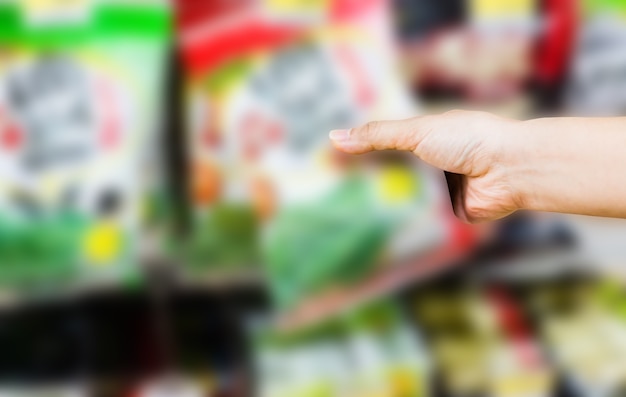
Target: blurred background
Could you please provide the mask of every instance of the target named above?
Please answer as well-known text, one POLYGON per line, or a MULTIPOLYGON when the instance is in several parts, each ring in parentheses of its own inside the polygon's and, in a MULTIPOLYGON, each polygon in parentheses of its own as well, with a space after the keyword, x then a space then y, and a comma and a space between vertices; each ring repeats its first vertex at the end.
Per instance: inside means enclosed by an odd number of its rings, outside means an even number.
POLYGON ((378 153, 355 157, 338 154, 329 144, 328 131, 378 120, 476 108, 516 119, 552 116, 626 116, 626 1, 613 0, 0 0, 0 396, 430 397, 626 397, 626 220, 521 212, 495 223, 469 226, 453 217, 444 174, 403 153, 378 153))

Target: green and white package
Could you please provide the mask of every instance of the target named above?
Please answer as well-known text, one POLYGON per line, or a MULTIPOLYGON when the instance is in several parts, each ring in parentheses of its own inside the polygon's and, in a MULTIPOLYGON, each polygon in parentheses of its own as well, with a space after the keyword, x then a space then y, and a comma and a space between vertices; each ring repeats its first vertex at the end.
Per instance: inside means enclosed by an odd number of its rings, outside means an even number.
POLYGON ((346 332, 352 355, 355 359, 353 385, 359 391, 359 395, 384 395, 396 397, 424 397, 429 395, 428 375, 430 370, 426 354, 416 332, 403 318, 399 308, 390 301, 381 300, 363 307, 346 316, 345 320, 346 332))
POLYGON ((401 316, 398 307, 391 301, 378 301, 351 311, 343 316, 307 329, 291 333, 283 333, 271 328, 257 328, 254 333, 254 363, 258 375, 256 394, 262 397, 325 397, 362 396, 423 397, 428 395, 429 362, 415 332, 401 316))
POLYGON ((84 1, 64 2, 28 1, 0 4, 0 284, 13 286, 24 283, 49 284, 59 281, 68 282, 80 279, 113 280, 136 273, 136 255, 143 208, 146 151, 157 137, 157 109, 169 24, 169 8, 159 3, 84 1))

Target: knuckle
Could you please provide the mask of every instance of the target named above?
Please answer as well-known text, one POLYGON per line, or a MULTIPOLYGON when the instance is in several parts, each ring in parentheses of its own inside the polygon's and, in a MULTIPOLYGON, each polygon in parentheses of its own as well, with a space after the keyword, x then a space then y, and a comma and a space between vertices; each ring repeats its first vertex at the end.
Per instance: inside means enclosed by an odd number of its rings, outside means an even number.
POLYGON ((490 218, 490 209, 486 207, 484 202, 470 196, 465 199, 464 206, 464 211, 466 219, 470 223, 477 223, 490 218))
POLYGON ((370 121, 364 125, 364 133, 366 137, 371 138, 376 137, 380 130, 380 122, 378 121, 370 121))

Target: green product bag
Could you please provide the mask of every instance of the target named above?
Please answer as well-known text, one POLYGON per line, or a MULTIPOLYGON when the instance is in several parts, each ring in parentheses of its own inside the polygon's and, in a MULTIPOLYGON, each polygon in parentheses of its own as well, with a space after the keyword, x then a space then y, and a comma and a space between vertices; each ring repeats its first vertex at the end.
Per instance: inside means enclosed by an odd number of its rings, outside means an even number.
POLYGON ((372 271, 373 267, 377 264, 390 234, 393 221, 376 212, 374 204, 368 200, 367 185, 360 177, 348 180, 326 199, 313 205, 294 208, 281 214, 273 225, 267 237, 264 253, 268 273, 277 302, 281 308, 289 309, 300 303, 306 298, 331 288, 356 282, 372 271))
POLYGON ((85 281, 114 281, 137 273, 137 248, 146 195, 146 159, 157 137, 157 107, 161 89, 170 24, 170 10, 165 4, 103 1, 78 1, 59 3, 25 1, 0 4, 0 287, 18 287, 35 284, 39 287, 85 281))

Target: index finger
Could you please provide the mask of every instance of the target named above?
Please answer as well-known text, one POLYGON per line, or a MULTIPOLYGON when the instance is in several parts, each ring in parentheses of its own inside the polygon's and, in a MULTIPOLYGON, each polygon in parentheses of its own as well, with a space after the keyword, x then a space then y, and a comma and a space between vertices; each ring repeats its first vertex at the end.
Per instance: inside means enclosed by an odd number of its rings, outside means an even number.
POLYGON ((329 136, 335 147, 347 153, 354 154, 360 154, 375 150, 386 150, 388 149, 410 151, 415 151, 421 140, 425 131, 425 117, 415 117, 410 119, 400 120, 378 121, 372 121, 367 123, 362 126, 350 129, 334 130, 330 132, 329 136))

